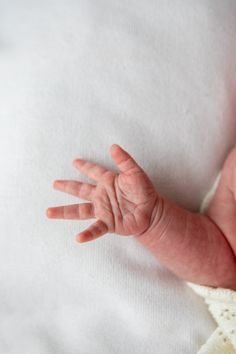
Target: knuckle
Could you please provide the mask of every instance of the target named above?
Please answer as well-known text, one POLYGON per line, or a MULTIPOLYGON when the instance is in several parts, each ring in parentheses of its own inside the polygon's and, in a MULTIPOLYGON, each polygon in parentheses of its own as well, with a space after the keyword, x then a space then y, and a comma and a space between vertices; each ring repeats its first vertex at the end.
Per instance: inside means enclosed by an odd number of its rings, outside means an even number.
POLYGON ((92 228, 92 232, 96 234, 99 234, 100 232, 101 231, 99 226, 98 225, 94 225, 92 228))
POLYGON ((107 180, 105 181, 111 181, 113 180, 115 175, 117 175, 112 171, 110 171, 106 170, 103 175, 102 178, 105 179, 107 180))

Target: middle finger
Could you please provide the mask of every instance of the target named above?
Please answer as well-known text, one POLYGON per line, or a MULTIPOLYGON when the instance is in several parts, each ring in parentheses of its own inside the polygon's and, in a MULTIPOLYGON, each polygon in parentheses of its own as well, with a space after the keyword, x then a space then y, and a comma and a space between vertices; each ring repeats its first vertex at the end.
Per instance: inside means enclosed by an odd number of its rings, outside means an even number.
POLYGON ((47 209, 47 215, 49 218, 64 219, 86 219, 95 218, 94 210, 93 205, 92 203, 82 203, 80 204, 67 205, 65 206, 51 207, 47 209))

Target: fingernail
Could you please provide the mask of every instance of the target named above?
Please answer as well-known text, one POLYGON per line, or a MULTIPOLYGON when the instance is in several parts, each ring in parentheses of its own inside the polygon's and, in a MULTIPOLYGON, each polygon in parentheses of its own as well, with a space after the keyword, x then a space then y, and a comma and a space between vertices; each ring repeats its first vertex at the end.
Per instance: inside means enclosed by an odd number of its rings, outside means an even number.
POLYGON ((83 243, 81 240, 80 235, 77 235, 76 237, 76 241, 79 243, 83 243))
POLYGON ((51 217, 52 215, 52 211, 49 207, 46 211, 46 213, 47 217, 51 217))
POLYGON ((57 180, 53 182, 53 186, 54 188, 62 186, 63 182, 62 180, 57 180))

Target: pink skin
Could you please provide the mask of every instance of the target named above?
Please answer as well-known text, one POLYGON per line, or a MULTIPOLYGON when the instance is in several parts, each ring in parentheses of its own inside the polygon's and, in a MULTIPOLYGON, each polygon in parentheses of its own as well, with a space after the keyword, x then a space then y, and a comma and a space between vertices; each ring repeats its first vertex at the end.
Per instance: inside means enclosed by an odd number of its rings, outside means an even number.
POLYGON ((133 236, 146 247, 170 270, 184 280, 208 286, 229 288, 236 291, 236 238, 234 234, 236 227, 236 168, 236 149, 232 150, 224 164, 219 185, 206 214, 194 213, 178 206, 158 193, 147 175, 131 156, 117 144, 112 144, 110 152, 113 160, 119 169, 119 174, 94 163, 81 159, 74 160, 73 165, 83 173, 97 182, 95 185, 71 180, 56 180, 52 186, 56 189, 90 201, 86 203, 47 208, 47 214, 48 218, 67 219, 98 219, 95 223, 91 224, 87 229, 79 233, 76 238, 78 242, 88 242, 109 233, 114 233, 126 236, 133 236))

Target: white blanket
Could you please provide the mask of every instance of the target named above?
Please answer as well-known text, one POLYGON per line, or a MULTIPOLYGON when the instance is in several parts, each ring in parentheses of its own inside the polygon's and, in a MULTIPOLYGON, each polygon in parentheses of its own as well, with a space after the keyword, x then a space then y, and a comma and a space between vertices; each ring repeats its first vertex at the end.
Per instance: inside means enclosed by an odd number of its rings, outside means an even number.
POLYGON ((236 142, 236 0, 174 0, 122 0, 28 0, 16 1, 0 0, 0 231, 0 354, 195 354, 217 326, 203 301, 185 283, 170 272, 146 249, 133 238, 109 234, 93 242, 79 244, 75 242, 76 234, 90 225, 92 221, 48 220, 44 212, 51 206, 79 203, 84 201, 51 189, 54 179, 89 180, 72 167, 73 158, 82 157, 114 169, 109 152, 110 144, 117 143, 124 147, 147 172, 159 192, 192 211, 197 211, 204 196, 216 177, 228 152, 236 142))

